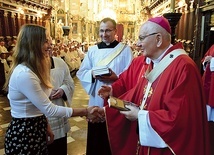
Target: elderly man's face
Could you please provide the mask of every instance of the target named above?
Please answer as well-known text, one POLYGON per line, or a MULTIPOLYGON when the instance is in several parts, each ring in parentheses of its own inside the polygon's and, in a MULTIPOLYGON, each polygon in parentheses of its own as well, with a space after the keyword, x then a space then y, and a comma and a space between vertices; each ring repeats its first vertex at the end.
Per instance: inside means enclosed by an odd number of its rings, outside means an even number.
POLYGON ((145 27, 150 26, 148 24, 146 25, 142 25, 140 29, 139 34, 137 46, 138 46, 140 51, 141 51, 143 55, 148 57, 152 59, 156 58, 155 57, 155 54, 157 45, 156 38, 159 32, 151 31, 151 29, 148 29, 145 27))

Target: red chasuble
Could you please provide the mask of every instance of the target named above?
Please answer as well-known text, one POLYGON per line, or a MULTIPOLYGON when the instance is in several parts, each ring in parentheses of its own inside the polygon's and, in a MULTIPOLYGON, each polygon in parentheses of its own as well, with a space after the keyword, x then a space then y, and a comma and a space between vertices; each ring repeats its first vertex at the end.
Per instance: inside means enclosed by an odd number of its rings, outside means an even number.
MULTIPOLYGON (((205 92, 206 98, 206 103, 213 108, 214 108, 214 72, 211 72, 210 68, 210 64, 209 62, 206 66, 202 79, 203 79, 203 84, 205 92)), ((213 148, 214 142, 214 122, 210 121, 207 123, 209 123, 210 135, 210 143, 212 147, 211 148, 211 154, 214 154, 214 146, 213 148)), ((214 45, 212 45, 209 49, 204 56, 203 60, 202 58, 202 63, 203 63, 206 56, 210 56, 214 57, 214 45)))
MULTIPOLYGON (((149 112, 149 117, 152 128, 156 131, 169 147, 164 149, 144 146, 141 146, 140 151, 140 155, 147 155, 149 150, 149 155, 172 155, 172 151, 177 155, 210 155, 209 151, 208 134, 208 128, 206 110, 205 99, 200 74, 194 62, 186 55, 181 55, 176 58, 155 81, 152 86, 153 90, 146 102, 147 106, 146 108, 149 112)), ((136 133, 136 122, 131 122, 118 113, 114 115, 116 110, 110 108, 106 108, 106 117, 111 147, 113 155, 134 155, 136 152, 136 147, 138 136, 136 133)), ((120 97, 123 99, 128 100, 136 104, 140 104, 148 81, 144 78, 141 79, 134 88, 133 88, 125 94, 120 97)), ((182 48, 181 44, 177 44, 169 49, 167 52, 168 53, 175 49, 182 48)), ((141 130, 140 125, 138 130, 141 130)))
MULTIPOLYGON (((106 117, 107 127, 112 155, 123 155, 127 154, 128 155, 135 154, 137 146, 138 136, 136 133, 136 120, 135 122, 127 121, 127 119, 124 119, 124 115, 121 115, 118 110, 116 110, 112 108, 106 107, 106 117), (125 127, 124 129, 122 128, 125 127)), ((134 58, 128 69, 120 75, 119 79, 112 84, 113 92, 114 97, 118 97, 133 88, 136 84, 141 78, 144 74, 147 69, 148 65, 146 62, 146 57, 142 56, 141 56, 134 58)), ((125 99, 127 98, 122 98, 125 99)))
MULTIPOLYGON (((205 91, 207 104, 211 106, 213 109, 214 107, 214 72, 211 72, 210 69, 210 64, 208 63, 206 67, 205 71, 203 75, 203 83, 205 91)), ((202 62, 203 62, 206 56, 210 56, 214 57, 214 45, 212 45, 206 53, 203 59, 202 58, 202 62)))
POLYGON ((113 95, 116 97, 118 97, 125 93, 129 90, 134 87, 139 80, 145 73, 146 69, 147 69, 148 65, 146 62, 146 57, 142 56, 141 56, 134 58, 131 64, 128 69, 121 74, 120 75, 117 81, 115 81, 112 85, 113 91, 113 95))

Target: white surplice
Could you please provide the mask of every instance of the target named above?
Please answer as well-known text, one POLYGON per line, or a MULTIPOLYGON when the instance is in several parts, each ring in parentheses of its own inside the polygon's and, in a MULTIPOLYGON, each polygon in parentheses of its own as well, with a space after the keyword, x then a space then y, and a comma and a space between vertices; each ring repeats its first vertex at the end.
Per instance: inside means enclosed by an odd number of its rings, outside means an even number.
MULTIPOLYGON (((61 58, 53 57, 54 63, 54 67, 55 68, 51 69, 51 73, 52 83, 54 87, 53 89, 56 89, 61 88, 64 90, 67 100, 66 102, 61 98, 54 100, 52 100, 53 103, 60 106, 66 106, 70 107, 74 90, 74 82, 70 75, 70 72, 67 65, 61 58)), ((68 119, 69 118, 57 117, 48 117, 48 120, 52 130, 54 134, 54 139, 65 137, 68 132, 70 129, 70 125, 68 119)))
MULTIPOLYGON (((84 58, 79 70, 78 70, 77 74, 76 74, 85 90, 90 96, 89 102, 89 106, 96 106, 103 107, 104 103, 103 99, 97 94, 98 91, 102 85, 109 85, 112 83, 104 83, 98 80, 93 83, 92 80, 92 68, 96 66, 99 61, 104 59, 108 56, 115 52, 118 47, 121 44, 119 44, 114 48, 106 48, 98 49, 97 45, 90 47, 87 53, 84 58), (93 91, 90 90, 94 89, 93 90, 93 91)), ((132 52, 129 46, 125 46, 123 50, 118 56, 114 58, 114 60, 110 62, 107 66, 113 70, 118 77, 122 72, 126 70, 130 64, 133 58, 132 52)))

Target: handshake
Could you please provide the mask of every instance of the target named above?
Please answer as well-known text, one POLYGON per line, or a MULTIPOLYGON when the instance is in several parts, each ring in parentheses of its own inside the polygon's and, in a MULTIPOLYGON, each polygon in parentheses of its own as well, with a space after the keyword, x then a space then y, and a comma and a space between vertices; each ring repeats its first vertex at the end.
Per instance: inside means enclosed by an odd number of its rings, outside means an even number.
POLYGON ((105 120, 105 114, 103 106, 102 108, 101 108, 97 106, 92 106, 87 108, 86 120, 92 123, 97 123, 106 121, 105 120))

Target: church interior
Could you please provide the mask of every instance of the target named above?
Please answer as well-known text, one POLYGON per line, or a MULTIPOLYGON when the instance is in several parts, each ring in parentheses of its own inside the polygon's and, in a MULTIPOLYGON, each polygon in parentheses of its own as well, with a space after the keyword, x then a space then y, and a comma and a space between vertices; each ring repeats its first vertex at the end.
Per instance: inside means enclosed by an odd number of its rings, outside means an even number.
POLYGON ((172 30, 172 38, 173 42, 182 42, 185 49, 194 60, 200 69, 200 59, 205 52, 213 43, 214 18, 213 11, 214 0, 148 0, 144 1, 142 0, 36 0, 32 1, 26 0, 0 0, 0 40, 4 41, 6 47, 10 46, 11 42, 16 39, 16 37, 20 28, 23 24, 30 23, 38 24, 46 27, 49 31, 54 43, 59 39, 59 34, 56 29, 59 24, 63 27, 63 36, 61 39, 65 42, 69 40, 75 41, 89 45, 99 41, 98 31, 99 21, 104 17, 108 16, 116 20, 118 32, 117 39, 120 41, 135 43, 138 38, 138 32, 140 25, 150 17, 164 15, 170 22, 172 30))
MULTIPOLYGON (((105 17, 110 17, 116 20, 117 24, 117 40, 133 46, 138 40, 138 33, 140 25, 149 18, 155 16, 163 16, 167 18, 170 24, 172 33, 172 44, 182 42, 185 50, 197 65, 199 70, 202 72, 201 59, 205 53, 214 42, 214 0, 0 0, 0 42, 4 42, 0 45, 5 47, 0 49, 0 76, 0 155, 4 155, 4 135, 11 118, 10 113, 10 108, 8 100, 5 93, 2 89, 6 79, 6 70, 4 64, 5 60, 9 65, 11 60, 7 59, 11 54, 11 49, 14 45, 20 28, 22 25, 30 23, 45 26, 52 39, 53 46, 59 42, 63 44, 71 43, 71 49, 75 50, 76 47, 81 48, 82 52, 87 52, 88 47, 95 44, 100 41, 98 34, 100 20, 105 17), (62 32, 57 31, 59 26, 62 32), (8 53, 2 50, 6 48, 8 53)), ((71 131, 68 136, 68 155, 84 155, 85 151, 87 124, 84 117, 75 117, 70 119, 72 126, 71 131)), ((75 91, 73 99, 73 107, 87 107, 88 96, 84 91, 81 85, 75 75, 76 70, 78 70, 78 65, 70 68, 71 74, 75 82, 75 91)), ((83 58, 80 58, 79 64, 83 58)))

